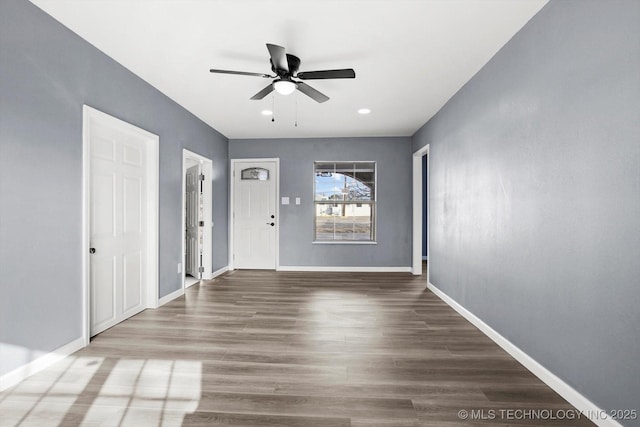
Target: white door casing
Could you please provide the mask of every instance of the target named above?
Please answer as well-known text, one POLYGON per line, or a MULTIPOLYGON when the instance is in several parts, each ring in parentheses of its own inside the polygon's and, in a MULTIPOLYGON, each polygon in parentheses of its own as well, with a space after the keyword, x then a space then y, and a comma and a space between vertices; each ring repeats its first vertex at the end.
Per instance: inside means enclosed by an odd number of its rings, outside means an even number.
MULTIPOLYGON (((423 194, 422 157, 427 155, 427 175, 430 175, 430 167, 429 144, 413 153, 412 169, 413 181, 413 211, 412 244, 412 274, 417 275, 422 275, 422 245, 423 221, 422 210, 423 194)), ((427 252, 430 256, 429 243, 431 233, 427 233, 427 252)), ((427 264, 427 282, 429 281, 430 261, 427 264)), ((426 185, 430 185, 431 180, 428 176, 426 185)), ((429 213, 427 208, 427 224, 429 224, 429 213)))
MULTIPOLYGON (((183 197, 182 204, 182 240, 183 268, 178 269, 183 285, 183 291, 188 286, 185 282, 188 262, 187 259, 187 245, 186 230, 188 221, 185 208, 187 201, 187 177, 188 169, 197 164, 200 166, 200 174, 204 177, 204 181, 201 181, 201 194, 202 200, 201 205, 200 220, 205 224, 200 230, 201 241, 199 250, 203 253, 200 262, 201 271, 200 279, 209 280, 213 278, 213 230, 214 226, 213 215, 213 160, 186 149, 182 149, 182 162, 183 166, 182 173, 183 178, 182 181, 183 197)), ((196 283, 195 281, 188 284, 196 283)))
POLYGON ((278 221, 277 202, 278 164, 277 160, 264 160, 256 159, 254 160, 232 160, 233 177, 232 202, 233 239, 232 246, 233 268, 244 269, 277 269, 277 241, 278 221))
POLYGON ((186 224, 185 232, 186 236, 186 254, 185 265, 186 273, 196 278, 200 278, 200 269, 202 250, 201 240, 202 240, 200 223, 201 219, 201 204, 202 200, 200 177, 200 164, 188 168, 185 178, 186 191, 185 192, 186 210, 185 214, 186 224))
POLYGON ((84 111, 85 187, 85 208, 84 229, 89 253, 85 263, 87 282, 84 289, 87 294, 85 309, 87 322, 85 334, 86 339, 116 324, 148 307, 156 307, 157 300, 157 137, 147 132, 86 106, 84 111))

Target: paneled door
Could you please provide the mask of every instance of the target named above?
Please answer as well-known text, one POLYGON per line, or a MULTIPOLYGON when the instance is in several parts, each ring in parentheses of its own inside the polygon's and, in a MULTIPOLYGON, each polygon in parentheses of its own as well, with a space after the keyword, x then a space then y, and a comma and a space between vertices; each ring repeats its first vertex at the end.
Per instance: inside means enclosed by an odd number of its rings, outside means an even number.
POLYGON ((111 122, 92 118, 88 129, 90 168, 89 214, 90 220, 90 273, 89 277, 90 337, 95 335, 133 315, 145 308, 146 272, 148 253, 146 242, 147 200, 147 158, 145 138, 111 122))
POLYGON ((187 169, 186 178, 186 192, 185 196, 186 206, 186 231, 185 229, 186 243, 185 272, 195 278, 201 278, 200 271, 202 250, 201 239, 202 241, 200 221, 202 220, 201 215, 202 205, 201 201, 202 197, 200 174, 201 176, 200 165, 196 165, 187 169))
POLYGON ((276 246, 277 220, 276 216, 277 190, 277 163, 273 161, 234 161, 233 216, 234 230, 233 251, 233 262, 234 268, 243 269, 276 269, 276 246))

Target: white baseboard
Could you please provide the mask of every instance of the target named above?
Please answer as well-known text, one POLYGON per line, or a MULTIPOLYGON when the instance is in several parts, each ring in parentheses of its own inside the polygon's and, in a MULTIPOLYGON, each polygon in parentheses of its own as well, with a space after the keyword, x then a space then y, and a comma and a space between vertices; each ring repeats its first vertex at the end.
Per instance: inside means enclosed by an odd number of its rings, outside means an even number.
POLYGON ((161 298, 158 302, 158 307, 159 307, 179 297, 184 294, 184 292, 182 288, 181 288, 161 298))
POLYGON ((209 278, 205 279, 207 280, 211 280, 223 274, 228 271, 229 271, 229 266, 227 265, 215 271, 211 274, 209 278))
POLYGON ((75 352, 85 347, 85 338, 81 337, 51 352, 45 354, 20 367, 15 369, 0 377, 0 391, 5 390, 17 384, 27 378, 47 368, 75 352))
POLYGON ((617 421, 607 416, 607 413, 592 402, 515 345, 453 299, 429 282, 426 286, 435 294, 502 348, 541 380, 565 399, 579 411, 581 412, 582 416, 587 417, 599 427, 623 427, 617 421))
POLYGON ((333 266, 279 266, 276 271, 314 272, 410 272, 412 271, 411 267, 375 267, 333 266))
POLYGON ((198 279, 194 278, 190 276, 184 278, 185 288, 186 289, 200 282, 200 279, 198 279))

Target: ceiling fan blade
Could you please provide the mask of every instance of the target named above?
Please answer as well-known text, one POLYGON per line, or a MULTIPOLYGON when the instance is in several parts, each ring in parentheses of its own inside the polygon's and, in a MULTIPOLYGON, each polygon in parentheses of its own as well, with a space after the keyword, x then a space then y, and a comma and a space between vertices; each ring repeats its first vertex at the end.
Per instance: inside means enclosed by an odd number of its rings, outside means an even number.
POLYGON ((271 60, 272 63, 277 70, 289 71, 288 63, 286 55, 286 51, 284 47, 267 43, 266 45, 270 54, 271 60))
POLYGON ((310 97, 319 103, 327 102, 330 98, 322 93, 303 82, 297 82, 297 89, 306 95, 310 97))
POLYGON ((214 69, 210 69, 211 74, 212 73, 217 73, 226 74, 241 75, 252 76, 268 78, 274 78, 274 77, 267 74, 260 73, 256 73, 237 71, 224 70, 214 69))
POLYGON ((257 93, 252 97, 249 99, 254 100, 259 100, 263 99, 263 98, 274 90, 273 85, 274 84, 271 84, 266 87, 257 93))
POLYGON ((304 80, 323 79, 336 79, 355 78, 355 71, 352 69, 341 69, 337 70, 330 70, 314 71, 302 72, 298 73, 296 77, 304 80))

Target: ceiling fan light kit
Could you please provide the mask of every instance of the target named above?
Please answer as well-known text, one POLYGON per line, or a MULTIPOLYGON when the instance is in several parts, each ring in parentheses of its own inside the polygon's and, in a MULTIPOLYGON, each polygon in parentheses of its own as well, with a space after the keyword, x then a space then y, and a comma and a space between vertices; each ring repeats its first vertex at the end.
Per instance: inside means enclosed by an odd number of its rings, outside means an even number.
POLYGON ((275 91, 282 95, 289 95, 293 93, 297 88, 297 84, 292 81, 288 80, 277 80, 272 83, 275 91))
POLYGON ((345 69, 299 72, 300 60, 296 55, 287 54, 285 48, 274 44, 266 44, 270 55, 271 70, 277 75, 273 76, 268 74, 214 69, 209 70, 213 73, 230 74, 250 76, 274 79, 269 85, 249 99, 260 100, 275 90, 278 94, 287 95, 293 93, 296 89, 320 103, 328 101, 330 98, 302 81, 292 79, 309 80, 332 79, 346 79, 355 78, 355 71, 352 69, 345 69))

